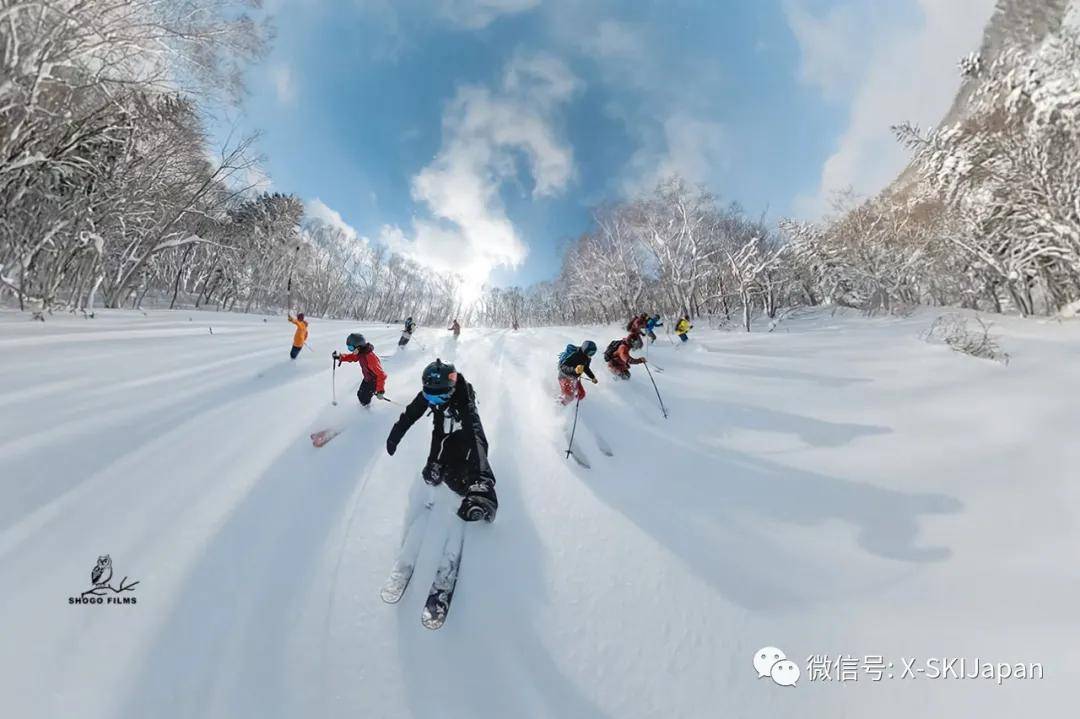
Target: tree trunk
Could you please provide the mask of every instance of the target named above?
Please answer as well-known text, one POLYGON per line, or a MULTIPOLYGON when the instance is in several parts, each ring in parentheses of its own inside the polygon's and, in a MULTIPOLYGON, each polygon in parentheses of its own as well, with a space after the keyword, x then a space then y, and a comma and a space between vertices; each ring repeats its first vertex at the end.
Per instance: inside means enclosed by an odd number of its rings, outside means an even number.
POLYGON ((177 300, 180 284, 187 260, 189 259, 191 253, 194 249, 194 243, 186 249, 182 258, 181 259, 174 283, 173 293, 169 308, 170 310, 174 309, 177 300))
POLYGON ((94 312, 94 308, 97 292, 105 278, 105 271, 102 269, 95 280, 88 294, 86 302, 85 309, 92 313, 94 312))

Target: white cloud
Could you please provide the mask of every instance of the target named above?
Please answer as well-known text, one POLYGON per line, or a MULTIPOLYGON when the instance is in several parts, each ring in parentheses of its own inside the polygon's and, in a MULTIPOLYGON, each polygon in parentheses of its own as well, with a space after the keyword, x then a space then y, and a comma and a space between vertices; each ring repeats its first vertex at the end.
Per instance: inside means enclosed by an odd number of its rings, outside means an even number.
POLYGON ((500 16, 519 13, 534 8, 540 4, 540 0, 439 0, 439 10, 446 17, 458 24, 471 29, 479 29, 484 28, 500 16))
POLYGON ((361 240, 359 233, 343 219, 339 212, 333 209, 316 197, 305 202, 305 217, 318 220, 341 231, 347 237, 353 240, 361 240))
MULTIPOLYGON (((908 28, 881 26, 870 42, 872 49, 863 57, 843 58, 820 42, 803 45, 803 77, 827 91, 835 88, 824 75, 838 63, 862 69, 850 93, 849 121, 834 153, 825 162, 816 194, 798 198, 795 209, 802 215, 819 216, 827 212, 832 195, 850 186, 860 194, 869 195, 881 190, 899 174, 910 158, 895 140, 889 127, 905 120, 926 126, 938 123, 951 105, 961 82, 955 63, 963 55, 979 47, 984 27, 994 11, 995 0, 918 0, 923 22, 914 34, 908 28)), ((816 27, 836 31, 830 43, 864 46, 866 27, 824 22, 816 27)))
POLYGON ((605 59, 628 59, 639 58, 643 57, 644 42, 637 27, 628 23, 608 18, 601 21, 594 31, 584 38, 585 50, 594 57, 605 59))
POLYGON ((653 189, 657 181, 677 172, 689 180, 717 186, 720 174, 730 161, 725 126, 714 119, 722 112, 716 88, 721 87, 730 69, 723 66, 722 53, 702 51, 691 42, 684 45, 672 41, 672 27, 654 22, 627 20, 625 7, 609 0, 585 3, 568 0, 554 0, 544 4, 554 37, 560 45, 587 58, 608 91, 603 107, 605 119, 620 124, 636 145, 629 159, 601 192, 633 195, 653 189))
POLYGON ((516 267, 525 260, 529 250, 506 213, 499 193, 505 184, 519 182, 524 168, 533 181, 533 197, 554 195, 566 188, 574 174, 572 150, 555 132, 554 115, 579 88, 579 81, 562 62, 550 55, 517 56, 507 67, 501 85, 494 90, 476 86, 462 86, 443 114, 443 143, 437 156, 412 179, 412 198, 426 207, 431 217, 414 218, 410 234, 395 226, 383 226, 380 237, 392 249, 429 266, 461 274, 475 289, 499 266, 516 267))
POLYGON ((692 183, 707 183, 728 166, 728 152, 726 134, 723 124, 713 121, 700 119, 686 114, 676 113, 663 120, 662 145, 654 147, 645 146, 636 153, 630 163, 630 172, 623 184, 623 192, 630 196, 652 190, 658 182, 677 174, 692 183))
POLYGON ((855 87, 861 76, 866 56, 870 53, 882 28, 875 20, 879 15, 880 6, 865 4, 834 4, 819 16, 806 7, 806 0, 785 0, 783 7, 789 25, 801 49, 800 78, 806 84, 818 87, 827 97, 838 98, 855 87))
POLYGON ((278 101, 283 105, 290 105, 295 100, 296 94, 296 89, 291 67, 284 64, 278 64, 271 67, 270 72, 278 101))
POLYGON ((268 173, 262 168, 258 166, 253 166, 246 169, 244 173, 244 185, 250 188, 251 191, 260 193, 269 191, 273 185, 272 180, 268 173))

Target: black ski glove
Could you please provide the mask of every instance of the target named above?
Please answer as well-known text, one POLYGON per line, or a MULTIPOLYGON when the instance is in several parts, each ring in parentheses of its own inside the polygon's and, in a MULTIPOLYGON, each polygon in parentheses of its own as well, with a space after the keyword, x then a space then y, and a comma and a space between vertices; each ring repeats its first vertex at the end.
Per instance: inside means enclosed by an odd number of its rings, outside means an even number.
POLYGON ((471 485, 461 503, 457 513, 462 520, 469 522, 483 520, 491 522, 495 519, 498 503, 493 486, 484 482, 478 482, 471 485))
POLYGON ((436 486, 442 483, 443 479, 442 472, 442 466, 437 462, 429 461, 422 471, 422 476, 425 482, 431 486, 436 486))
POLYGON ((386 441, 386 448, 387 452, 391 457, 396 453, 397 443, 392 438, 388 437, 386 441))

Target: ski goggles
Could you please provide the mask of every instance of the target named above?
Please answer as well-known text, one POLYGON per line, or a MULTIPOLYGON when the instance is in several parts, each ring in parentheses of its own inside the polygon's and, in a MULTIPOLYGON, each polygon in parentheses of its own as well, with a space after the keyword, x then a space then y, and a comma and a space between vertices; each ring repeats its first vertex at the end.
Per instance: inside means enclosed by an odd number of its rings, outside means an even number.
POLYGON ((433 406, 439 406, 448 402, 450 398, 450 394, 430 394, 426 392, 422 392, 423 396, 428 403, 433 406))
POLYGON ((355 352, 357 348, 354 345, 350 344, 346 344, 347 349, 351 352, 355 352))

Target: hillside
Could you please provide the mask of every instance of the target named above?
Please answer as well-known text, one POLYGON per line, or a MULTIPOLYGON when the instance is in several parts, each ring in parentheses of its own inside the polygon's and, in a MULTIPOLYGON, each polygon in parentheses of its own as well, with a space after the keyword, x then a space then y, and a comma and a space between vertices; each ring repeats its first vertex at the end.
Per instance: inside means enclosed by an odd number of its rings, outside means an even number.
POLYGON ((615 337, 614 328, 487 330, 466 327, 458 345, 441 328, 422 328, 405 352, 395 353, 396 328, 360 325, 384 358, 390 399, 406 401, 418 390, 420 368, 436 356, 453 361, 476 388, 502 504, 495 524, 468 527, 458 591, 446 626, 434 633, 420 626, 419 615, 452 511, 440 487, 413 585, 397 607, 379 601, 379 589, 393 562, 411 492, 426 491, 418 476, 427 448, 427 419, 415 427, 392 458, 382 448, 400 407, 378 402, 370 412, 355 405, 356 366, 336 371, 338 407, 332 407, 329 354, 356 324, 315 321, 308 351, 289 363, 290 328, 283 319, 211 313, 119 312, 37 323, 11 312, 0 317, 0 468, 0 560, 7 571, 0 663, 10 717, 456 717, 982 716, 1050 715, 1069 705, 1070 677, 1080 674, 1080 651, 1069 639, 1080 597, 1072 554, 1080 539, 1075 400, 1080 388, 1078 326, 1004 319, 996 330, 1012 359, 1009 367, 964 356, 917 339, 933 316, 878 320, 810 313, 769 333, 739 334, 697 327, 688 346, 677 348, 663 335, 649 353, 670 419, 662 417, 649 377, 637 367, 630 383, 613 382, 605 371, 582 404, 576 442, 593 466, 587 470, 563 456, 570 413, 553 402, 555 356, 567 342, 615 337), (989 662, 1041 662, 1044 680, 904 680, 812 681, 809 657, 840 654, 887 658, 976 657, 989 662), (136 585, 134 606, 69 605, 86 588, 99 555, 136 585), (766 645, 780 647, 803 668, 798 686, 786 689, 756 675, 751 657, 766 645), (329 425, 346 431, 319 450, 308 435, 329 425), (612 458, 598 451, 598 435, 611 446, 612 458))

